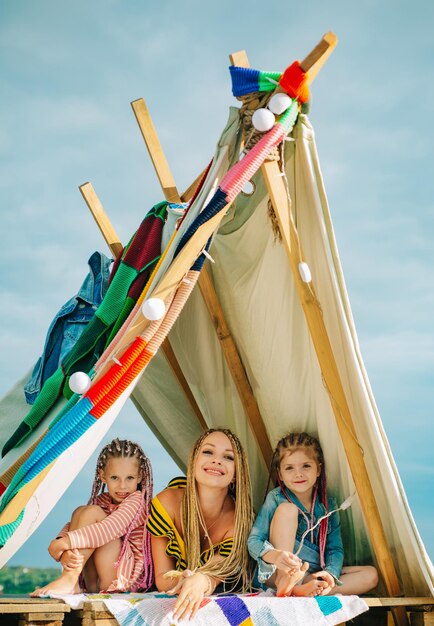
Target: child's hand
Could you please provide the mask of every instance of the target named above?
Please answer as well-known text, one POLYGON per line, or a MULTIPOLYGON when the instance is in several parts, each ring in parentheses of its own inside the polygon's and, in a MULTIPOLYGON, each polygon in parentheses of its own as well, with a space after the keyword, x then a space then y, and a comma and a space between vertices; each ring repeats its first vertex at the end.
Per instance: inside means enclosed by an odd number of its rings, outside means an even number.
POLYGON ((83 567, 84 561, 84 556, 76 549, 72 550, 65 550, 61 556, 60 561, 64 570, 69 571, 80 569, 80 571, 83 567))
POLYGON ((335 581, 329 572, 325 571, 321 571, 312 574, 312 577, 316 579, 325 583, 325 586, 323 586, 320 595, 327 595, 335 585, 335 581))
POLYGON ((292 573, 299 570, 302 564, 301 559, 292 553, 288 551, 280 551, 274 563, 277 568, 278 569, 288 573, 292 573))
POLYGON ((47 550, 54 560, 59 561, 64 551, 71 549, 68 538, 60 538, 52 540, 47 550))

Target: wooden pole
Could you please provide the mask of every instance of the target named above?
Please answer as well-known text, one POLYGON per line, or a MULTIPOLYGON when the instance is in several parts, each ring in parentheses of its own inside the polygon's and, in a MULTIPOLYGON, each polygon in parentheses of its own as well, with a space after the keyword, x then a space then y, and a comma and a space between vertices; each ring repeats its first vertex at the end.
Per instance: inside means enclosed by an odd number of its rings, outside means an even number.
MULTIPOLYGON (((206 266, 200 272, 199 286, 216 332, 227 364, 239 394, 241 402, 261 452, 266 468, 270 465, 273 452, 271 446, 263 420, 235 342, 231 334, 212 281, 206 266)), ((178 194, 174 180, 170 170, 157 134, 148 110, 143 100, 138 100, 131 103, 134 111, 164 194, 168 201, 180 202, 181 198, 178 194), (170 186, 164 186, 162 181, 170 181, 170 186)), ((186 193, 199 183, 202 173, 189 188, 186 193)))
POLYGON ((87 182, 79 187, 79 189, 109 248, 115 259, 123 252, 123 247, 118 236, 105 211, 90 182, 87 182))
MULTIPOLYGON (((358 494, 376 558, 388 592, 393 597, 401 594, 400 586, 381 520, 378 508, 364 461, 361 447, 357 440, 356 433, 337 366, 323 318, 321 308, 311 283, 307 284, 301 278, 298 265, 304 260, 301 250, 301 245, 288 200, 286 189, 279 170, 278 164, 273 160, 264 163, 261 169, 279 225, 284 245, 298 292, 325 383, 329 393, 332 407, 358 494)), ((232 63, 244 67, 250 67, 245 51, 235 53, 230 58, 232 63)), ((394 613, 396 622, 403 626, 409 624, 405 609, 397 608, 394 613)), ((305 71, 309 71, 309 63, 319 63, 318 56, 310 54, 302 63, 305 71)))
POLYGON ((131 103, 134 113, 152 161, 165 197, 170 202, 178 203, 181 201, 172 175, 160 143, 150 115, 144 100, 141 98, 131 103))

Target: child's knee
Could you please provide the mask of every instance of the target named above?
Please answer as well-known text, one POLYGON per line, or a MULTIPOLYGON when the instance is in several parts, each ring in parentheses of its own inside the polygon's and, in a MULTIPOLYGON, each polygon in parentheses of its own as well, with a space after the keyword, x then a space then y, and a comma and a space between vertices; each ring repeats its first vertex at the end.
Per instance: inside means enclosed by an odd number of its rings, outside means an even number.
POLYGON ((288 502, 284 502, 277 507, 273 517, 273 519, 283 519, 291 521, 298 521, 298 511, 297 506, 293 504, 288 502))
POLYGON ((370 586, 370 590, 371 589, 377 586, 379 580, 378 573, 375 567, 371 566, 366 566, 365 569, 365 573, 367 582, 370 586))
POLYGON ((97 520, 106 518, 106 514, 100 506, 96 505, 82 505, 75 510, 73 515, 77 515, 80 518, 91 518, 97 520))
POLYGON ((78 517, 86 508, 87 510, 87 505, 82 505, 78 507, 73 511, 71 518, 78 517))

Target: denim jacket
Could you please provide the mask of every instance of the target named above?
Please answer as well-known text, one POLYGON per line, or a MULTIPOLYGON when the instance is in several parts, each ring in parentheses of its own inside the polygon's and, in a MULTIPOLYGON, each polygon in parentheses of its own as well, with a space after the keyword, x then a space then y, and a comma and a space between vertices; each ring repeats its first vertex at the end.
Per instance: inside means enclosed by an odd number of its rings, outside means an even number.
POLYGON ((62 306, 52 321, 48 330, 42 356, 38 360, 33 370, 30 378, 25 385, 24 392, 28 404, 34 403, 45 381, 53 374, 80 337, 86 325, 91 319, 106 293, 110 274, 110 265, 113 261, 100 252, 93 252, 88 262, 90 270, 77 294, 62 306))
MULTIPOLYGON (((276 568, 274 564, 266 563, 261 557, 274 548, 269 541, 269 531, 272 519, 277 508, 280 504, 288 502, 279 486, 269 492, 259 512, 248 538, 248 548, 250 555, 258 562, 258 581, 263 584, 274 572, 276 568)), ((343 546, 341 537, 339 513, 333 513, 328 520, 328 528, 324 558, 325 558, 325 569, 337 580, 340 575, 343 563, 343 546)), ((309 562, 309 572, 321 571, 318 541, 319 525, 313 532, 313 543, 310 533, 305 537, 299 556, 303 561, 309 562)), ((302 535, 307 529, 307 523, 303 514, 299 511, 294 552, 299 546, 302 535)), ((325 514, 325 507, 316 500, 313 514, 314 518, 313 523, 320 517, 325 514)), ((310 514, 293 493, 286 490, 291 499, 309 518, 310 514)), ((330 510, 337 508, 334 499, 329 496, 328 501, 330 510)))

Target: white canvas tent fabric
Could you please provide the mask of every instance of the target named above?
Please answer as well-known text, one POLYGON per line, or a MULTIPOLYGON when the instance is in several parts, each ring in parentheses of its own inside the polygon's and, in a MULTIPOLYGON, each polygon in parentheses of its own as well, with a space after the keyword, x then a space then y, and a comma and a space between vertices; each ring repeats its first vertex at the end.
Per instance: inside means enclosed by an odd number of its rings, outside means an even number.
MULTIPOLYGON (((289 430, 306 430, 318 435, 325 451, 328 481, 341 501, 354 492, 354 486, 332 410, 283 245, 275 241, 267 211, 268 196, 260 173, 255 177, 256 191, 252 197, 239 197, 231 209, 214 240, 211 251, 215 264, 209 264, 218 297, 239 351, 273 446, 289 430)), ((286 148, 286 169, 297 226, 306 261, 309 265, 360 442, 388 540, 396 557, 395 564, 405 595, 433 594, 433 569, 416 528, 382 425, 362 360, 339 259, 316 150, 313 130, 306 116, 301 116, 293 132, 295 141, 286 148)), ((217 336, 200 292, 195 289, 169 336, 174 351, 209 427, 227 426, 237 432, 248 450, 256 507, 260 505, 267 482, 267 473, 221 350, 217 336)), ((177 413, 176 404, 166 407, 161 381, 164 357, 159 353, 133 393, 134 401, 167 449, 176 449, 184 464, 190 446, 200 430, 195 417, 191 413, 188 423, 194 425, 193 431, 185 429, 185 423, 172 418, 177 413)), ((344 523, 346 558, 347 563, 368 562, 373 556, 357 497, 344 523)))
MULTIPOLYGON (((332 411, 283 246, 275 241, 267 210, 268 198, 259 173, 255 178, 256 192, 250 197, 239 196, 230 209, 214 240, 211 251, 216 263, 210 267, 217 292, 232 334, 235 339, 272 445, 289 430, 306 430, 318 435, 325 451, 328 479, 339 499, 344 499, 355 490, 332 411)), ((386 533, 405 595, 433 595, 433 569, 416 529, 378 414, 360 354, 337 251, 317 157, 312 129, 306 117, 301 115, 293 133, 294 141, 286 145, 286 170, 294 213, 306 260, 309 265, 360 442, 386 533)), ((253 481, 256 508, 260 505, 267 481, 267 471, 247 420, 200 292, 196 287, 170 334, 170 342, 209 427, 226 425, 238 434, 248 452, 253 481)), ((132 398, 153 431, 180 465, 185 464, 189 448, 201 429, 161 351, 153 360, 136 386, 132 398)), ((344 535, 347 563, 371 561, 371 549, 357 498, 345 518, 344 535)), ((232 111, 228 128, 223 134, 218 153, 222 155, 221 170, 203 193, 209 195, 212 187, 239 151, 240 134, 232 111)), ((88 437, 88 456, 101 439, 88 437)), ((12 400, 17 389, 2 402, 1 412, 12 400)), ((15 429, 16 423, 9 427, 5 438, 15 429)), ((9 453, 2 463, 10 463, 9 453)))

